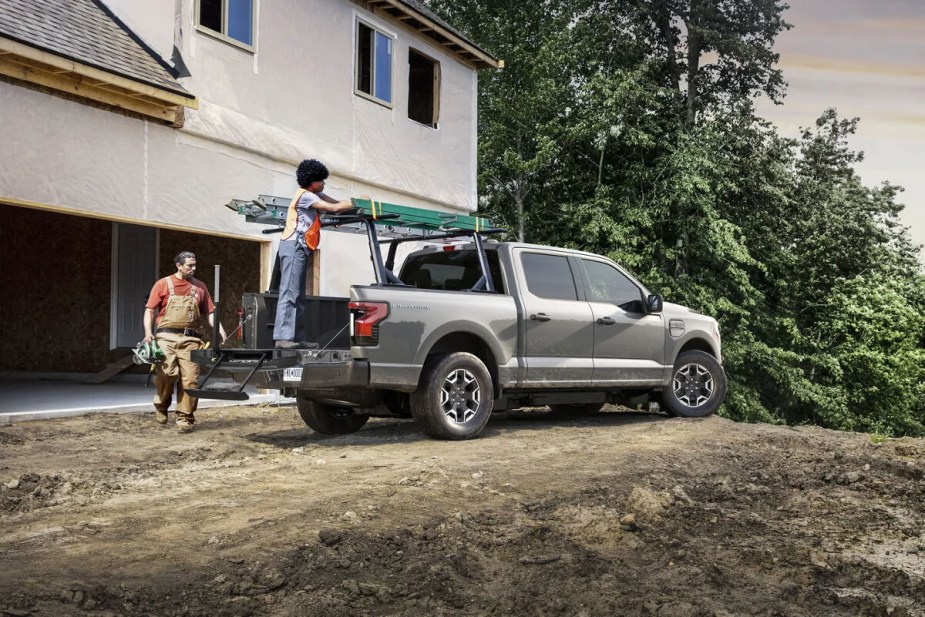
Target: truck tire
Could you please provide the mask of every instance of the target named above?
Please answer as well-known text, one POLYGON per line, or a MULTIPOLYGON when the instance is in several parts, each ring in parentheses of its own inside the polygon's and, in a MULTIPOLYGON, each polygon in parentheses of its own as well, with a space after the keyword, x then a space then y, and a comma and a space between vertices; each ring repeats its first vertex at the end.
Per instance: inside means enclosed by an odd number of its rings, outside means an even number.
POLYGON ((605 403, 588 403, 584 404, 550 404, 549 407, 552 412, 559 415, 568 416, 591 416, 597 414, 603 407, 605 403))
POLYGON ((703 351, 687 351, 680 354, 675 361, 670 384, 663 392, 662 399, 667 412, 674 416, 697 418, 709 416, 715 412, 723 402, 726 393, 727 381, 723 368, 713 356, 703 351))
POLYGON ((327 435, 338 435, 349 434, 357 431, 364 426, 369 419, 369 415, 356 413, 350 407, 339 407, 299 397, 297 401, 298 412, 304 423, 316 432, 327 435))
POLYGON ((410 394, 411 412, 425 434, 438 439, 461 440, 473 438, 481 432, 488 420, 493 406, 493 386, 490 374, 482 361, 475 355, 464 352, 456 352, 434 357, 426 362, 418 390, 410 394))

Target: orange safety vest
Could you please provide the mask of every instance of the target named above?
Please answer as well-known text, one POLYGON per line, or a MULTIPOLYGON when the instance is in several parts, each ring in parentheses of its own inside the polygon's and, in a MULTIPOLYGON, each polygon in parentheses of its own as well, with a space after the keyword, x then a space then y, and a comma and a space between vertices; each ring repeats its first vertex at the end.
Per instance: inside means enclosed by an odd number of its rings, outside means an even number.
MULTIPOLYGON (((302 194, 308 192, 304 189, 300 188, 291 202, 288 208, 286 222, 281 240, 288 240, 294 234, 298 220, 297 204, 302 194)), ((311 250, 315 250, 318 246, 320 238, 320 226, 321 228, 320 212, 316 211, 314 220, 304 234, 307 247, 311 250)))

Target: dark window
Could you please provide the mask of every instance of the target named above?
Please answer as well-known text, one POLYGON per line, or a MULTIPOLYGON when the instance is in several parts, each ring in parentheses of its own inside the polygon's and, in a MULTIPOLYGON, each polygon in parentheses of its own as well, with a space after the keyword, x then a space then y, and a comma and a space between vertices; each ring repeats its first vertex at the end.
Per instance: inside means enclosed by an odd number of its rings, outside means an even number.
MULTIPOLYGON (((425 289, 464 290, 471 289, 478 281, 482 274, 476 251, 468 249, 463 250, 432 252, 424 253, 408 258, 402 268, 400 279, 406 284, 425 289)), ((486 256, 496 293, 504 293, 504 286, 497 251, 486 249, 486 256)))
POLYGON ((609 264, 602 262, 590 260, 583 260, 591 285, 589 300, 599 302, 608 302, 619 306, 625 310, 636 312, 640 312, 642 308, 641 299, 641 291, 627 276, 609 264))
POLYGON ((528 290, 535 296, 543 298, 569 300, 577 300, 577 292, 567 257, 563 256, 532 253, 522 253, 521 261, 525 276, 528 290))
POLYGON ((217 32, 222 32, 224 20, 223 17, 223 0, 200 0, 200 17, 199 22, 202 26, 217 32))
POLYGON ((199 24, 203 27, 221 34, 247 45, 253 45, 254 0, 199 0, 199 24))
POLYGON ((361 22, 357 22, 357 47, 356 90, 387 103, 391 103, 391 73, 392 39, 385 34, 361 22))
POLYGON ((439 103, 439 63, 412 49, 409 52, 409 80, 408 115, 410 119, 433 128, 437 127, 439 103))

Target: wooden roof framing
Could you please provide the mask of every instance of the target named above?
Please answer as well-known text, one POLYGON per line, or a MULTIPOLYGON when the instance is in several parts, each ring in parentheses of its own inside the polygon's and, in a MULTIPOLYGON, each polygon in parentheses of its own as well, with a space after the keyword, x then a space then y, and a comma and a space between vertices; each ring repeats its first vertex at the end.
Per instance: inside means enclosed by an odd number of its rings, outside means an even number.
POLYGON ((181 125, 183 120, 183 108, 198 108, 198 102, 193 95, 186 96, 127 78, 5 38, 0 36, 0 74, 21 81, 107 105, 176 126, 181 125))
POLYGON ((367 0, 366 4, 369 9, 377 14, 389 17, 396 21, 430 39, 458 57, 479 69, 490 68, 504 68, 504 62, 494 57, 449 28, 432 19, 400 0, 367 0))

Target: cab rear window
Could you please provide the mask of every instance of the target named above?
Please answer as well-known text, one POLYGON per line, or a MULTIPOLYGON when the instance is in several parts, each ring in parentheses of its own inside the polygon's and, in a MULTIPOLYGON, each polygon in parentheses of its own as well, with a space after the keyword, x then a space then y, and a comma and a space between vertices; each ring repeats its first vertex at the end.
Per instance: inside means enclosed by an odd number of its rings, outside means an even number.
MULTIPOLYGON (((455 250, 424 253, 408 257, 399 277, 403 283, 422 289, 451 290, 467 290, 472 288, 482 275, 476 250, 455 250)), ((493 250, 486 250, 486 256, 496 293, 506 293, 497 252, 493 250)))

